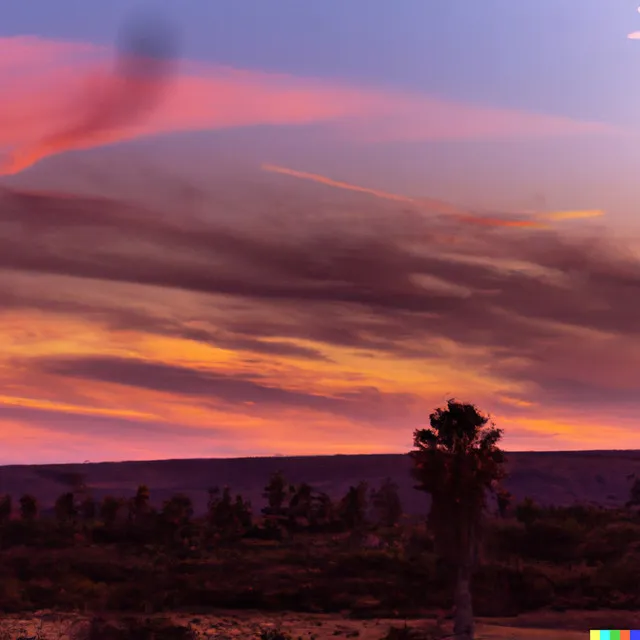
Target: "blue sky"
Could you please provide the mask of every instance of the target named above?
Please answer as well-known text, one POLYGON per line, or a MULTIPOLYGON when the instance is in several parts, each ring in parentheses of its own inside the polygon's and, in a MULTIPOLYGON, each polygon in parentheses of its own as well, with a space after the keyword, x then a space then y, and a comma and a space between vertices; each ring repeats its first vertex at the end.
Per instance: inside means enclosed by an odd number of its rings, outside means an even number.
MULTIPOLYGON (((393 5, 385 0, 327 0, 320 2, 241 0, 183 0, 179 3, 166 1, 137 5, 149 9, 158 8, 179 26, 186 56, 238 66, 284 71, 302 75, 341 77, 355 81, 435 92, 461 99, 627 123, 637 123, 638 90, 634 88, 640 53, 636 44, 625 39, 626 33, 640 27, 640 17, 633 2, 598 0, 540 0, 533 2, 442 0, 403 0, 393 5)), ((34 0, 26 4, 15 3, 5 12, 0 30, 5 35, 33 33, 54 38, 84 39, 110 44, 122 23, 131 12, 132 2, 124 0, 96 4, 75 0, 34 0)))
POLYGON ((249 69, 328 79, 358 86, 413 91, 475 105, 499 107, 611 124, 622 128, 623 134, 535 139, 380 142, 373 146, 354 143, 327 143, 300 130, 272 127, 277 133, 252 132, 257 155, 269 148, 268 161, 297 162, 302 170, 333 173, 332 177, 363 181, 392 190, 468 200, 482 206, 526 206, 543 195, 551 207, 607 207, 616 215, 630 221, 640 194, 633 178, 639 158, 634 137, 640 129, 640 93, 636 80, 640 63, 640 43, 626 39, 628 33, 640 28, 640 15, 634 2, 602 0, 540 0, 533 2, 502 0, 402 0, 394 4, 383 0, 332 0, 304 2, 297 0, 192 0, 153 2, 136 5, 124 0, 93 4, 78 0, 35 0, 11 6, 2 19, 1 35, 36 34, 43 37, 111 44, 133 8, 157 11, 170 18, 179 30, 184 58, 249 69))

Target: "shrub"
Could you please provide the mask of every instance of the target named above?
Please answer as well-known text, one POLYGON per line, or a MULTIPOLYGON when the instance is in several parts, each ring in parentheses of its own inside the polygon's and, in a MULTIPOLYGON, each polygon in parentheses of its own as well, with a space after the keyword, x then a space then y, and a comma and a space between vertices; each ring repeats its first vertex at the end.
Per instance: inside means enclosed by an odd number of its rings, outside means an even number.
POLYGON ((628 549, 637 545, 640 541, 640 526, 629 522, 614 522, 607 525, 603 528, 596 529, 589 533, 581 548, 580 553, 587 561, 594 562, 604 562, 623 555, 628 549))
POLYGON ((523 551, 526 547, 527 533, 524 525, 516 521, 509 521, 497 520, 492 522, 487 532, 485 543, 485 552, 489 557, 499 559, 507 559, 513 557, 520 557, 523 551))
POLYGON ((524 550, 527 556, 534 559, 553 562, 570 562, 579 557, 579 545, 582 541, 583 535, 583 530, 575 520, 557 521, 550 521, 539 519, 527 526, 526 542, 524 550))
POLYGON ((620 558, 604 564, 595 572, 593 579, 593 585, 600 588, 604 591, 619 591, 626 592, 636 597, 638 582, 638 577, 640 574, 640 555, 633 553, 628 553, 620 558))
POLYGON ((176 625, 168 620, 156 619, 139 620, 133 619, 125 620, 118 623, 99 617, 94 617, 76 640, 195 640, 198 636, 190 626, 176 625))
POLYGON ((265 630, 261 630, 260 635, 260 640, 293 640, 293 638, 290 634, 279 629, 269 629, 265 630))

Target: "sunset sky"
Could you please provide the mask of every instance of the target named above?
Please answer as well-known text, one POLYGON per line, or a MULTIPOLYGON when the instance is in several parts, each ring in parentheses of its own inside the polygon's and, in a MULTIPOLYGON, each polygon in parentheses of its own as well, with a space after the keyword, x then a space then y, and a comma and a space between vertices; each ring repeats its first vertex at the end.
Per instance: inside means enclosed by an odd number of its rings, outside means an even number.
POLYGON ((412 434, 448 396, 475 403, 505 429, 505 448, 512 450, 640 448, 640 340, 640 34, 638 4, 621 0, 540 0, 536 2, 383 0, 188 0, 147 3, 134 13, 130 1, 31 0, 5 10, 0 28, 0 421, 3 437, 0 464, 247 455, 403 452, 410 448, 412 434))

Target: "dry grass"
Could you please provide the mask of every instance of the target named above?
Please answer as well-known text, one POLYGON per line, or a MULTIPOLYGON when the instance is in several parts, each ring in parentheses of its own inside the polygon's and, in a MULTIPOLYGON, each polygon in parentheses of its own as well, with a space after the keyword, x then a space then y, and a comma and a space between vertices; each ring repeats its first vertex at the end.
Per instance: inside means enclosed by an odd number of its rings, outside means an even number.
MULTIPOLYGON (((191 628, 195 639, 240 640, 262 640, 268 631, 280 630, 294 640, 335 640, 351 638, 362 640, 380 640, 386 636, 390 628, 406 626, 416 632, 415 639, 438 638, 438 635, 427 635, 435 629, 433 620, 416 620, 403 623, 389 619, 352 620, 339 615, 245 612, 241 614, 235 613, 196 616, 184 614, 167 614, 138 618, 142 621, 164 622, 191 628)), ((568 614, 551 614, 537 613, 539 626, 546 626, 555 618, 556 628, 530 628, 524 625, 536 623, 535 617, 511 620, 513 626, 507 626, 507 620, 502 621, 494 620, 477 623, 476 640, 583 640, 585 633, 599 619, 595 616, 581 618, 585 613, 568 614), (566 621, 573 629, 569 629, 561 621, 566 621)), ((39 640, 82 640, 86 638, 90 617, 73 614, 55 614, 48 611, 28 617, 20 616, 5 616, 0 621, 0 640, 16 640, 21 637, 35 637, 39 640)), ((616 612, 611 612, 607 618, 607 613, 600 613, 600 622, 606 620, 605 629, 614 620, 620 625, 620 618, 616 612)), ((448 624, 440 631, 446 635, 452 632, 448 624)))

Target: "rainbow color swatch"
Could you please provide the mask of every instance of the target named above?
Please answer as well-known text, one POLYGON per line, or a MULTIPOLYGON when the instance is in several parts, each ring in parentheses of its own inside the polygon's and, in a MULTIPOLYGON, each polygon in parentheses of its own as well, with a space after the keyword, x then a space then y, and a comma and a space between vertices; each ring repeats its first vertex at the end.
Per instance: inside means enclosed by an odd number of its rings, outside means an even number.
POLYGON ((640 630, 590 630, 590 640, 640 640, 640 630))

